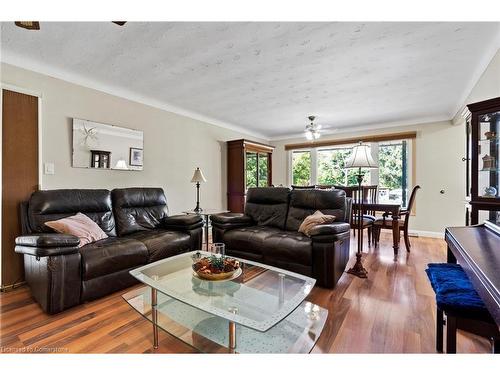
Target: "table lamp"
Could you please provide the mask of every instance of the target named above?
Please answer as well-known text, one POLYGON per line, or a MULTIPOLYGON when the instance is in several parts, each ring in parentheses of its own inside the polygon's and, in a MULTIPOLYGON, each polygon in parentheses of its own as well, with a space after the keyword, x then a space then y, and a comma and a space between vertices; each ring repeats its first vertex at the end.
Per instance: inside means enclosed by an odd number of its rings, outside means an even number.
POLYGON ((359 201, 357 205, 358 211, 357 218, 358 216, 358 247, 356 255, 356 264, 346 272, 362 278, 367 278, 367 272, 362 263, 363 239, 363 202, 362 183, 363 177, 362 168, 378 168, 378 164, 372 159, 370 147, 371 146, 364 144, 360 141, 359 144, 353 147, 351 155, 347 160, 345 166, 346 169, 351 169, 358 168, 357 178, 358 186, 358 199, 359 201))
POLYGON ((194 210, 196 212, 200 212, 203 210, 200 208, 199 199, 199 195, 200 183, 202 182, 206 182, 206 180, 202 172, 199 167, 197 167, 194 172, 193 176, 191 180, 192 183, 196 183, 197 195, 197 199, 196 206, 194 210))
POLYGON ((120 159, 116 164, 114 168, 114 169, 127 170, 129 169, 127 165, 125 160, 124 159, 120 159))

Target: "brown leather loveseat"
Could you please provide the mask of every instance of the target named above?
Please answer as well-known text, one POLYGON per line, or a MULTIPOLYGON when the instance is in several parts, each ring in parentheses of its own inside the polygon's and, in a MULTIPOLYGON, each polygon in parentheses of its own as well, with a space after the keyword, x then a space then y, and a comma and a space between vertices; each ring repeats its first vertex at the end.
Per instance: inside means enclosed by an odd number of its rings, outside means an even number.
POLYGON ((132 285, 137 282, 128 272, 133 268, 177 254, 201 248, 203 221, 198 215, 189 215, 168 216, 167 200, 162 188, 124 188, 111 191, 102 189, 72 189, 37 191, 22 206, 23 236, 17 237, 15 251, 24 255, 25 277, 33 296, 45 312, 52 314, 84 302, 92 300, 132 285), (79 248, 79 239, 75 236, 55 233, 43 223, 73 215, 79 212, 84 213, 100 226, 109 237, 79 248))
POLYGON ((268 188, 252 188, 248 190, 245 210, 245 214, 230 213, 211 216, 214 242, 223 242, 226 246, 226 254, 260 262, 316 278, 319 286, 333 288, 344 271, 349 258, 351 198, 345 198, 345 192, 341 190, 291 190, 287 188, 272 187, 268 188), (314 227, 310 238, 299 232, 299 226, 307 216, 313 214, 317 209, 326 214, 335 215, 336 221, 331 224, 318 225, 314 227))

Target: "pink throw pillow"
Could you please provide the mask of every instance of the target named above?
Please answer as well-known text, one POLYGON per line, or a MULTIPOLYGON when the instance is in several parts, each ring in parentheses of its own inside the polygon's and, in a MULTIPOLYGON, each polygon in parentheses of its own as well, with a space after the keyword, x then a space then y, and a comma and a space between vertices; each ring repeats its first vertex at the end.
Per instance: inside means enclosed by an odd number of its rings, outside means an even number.
POLYGON ((329 224, 335 222, 335 216, 331 215, 325 215, 320 211, 318 210, 312 215, 307 216, 299 227, 298 231, 304 234, 310 238, 310 232, 313 227, 317 225, 324 224, 329 224))
POLYGON ((76 215, 68 217, 58 220, 45 222, 45 225, 53 229, 58 233, 69 234, 79 237, 80 241, 78 248, 85 245, 108 237, 104 231, 92 220, 86 215, 78 212, 76 215))

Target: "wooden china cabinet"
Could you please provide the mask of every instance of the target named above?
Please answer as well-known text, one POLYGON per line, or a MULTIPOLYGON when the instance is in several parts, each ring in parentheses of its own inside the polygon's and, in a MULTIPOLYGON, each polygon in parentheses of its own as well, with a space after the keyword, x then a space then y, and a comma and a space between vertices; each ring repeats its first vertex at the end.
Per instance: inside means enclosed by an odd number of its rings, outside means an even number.
POLYGON ((268 145, 243 139, 227 141, 227 207, 230 212, 243 212, 246 199, 246 192, 249 187, 264 187, 272 185, 272 154, 275 147, 268 145))
POLYGON ((468 105, 468 108, 471 113, 470 122, 471 131, 470 146, 470 155, 467 155, 467 159, 470 159, 471 175, 470 205, 471 209, 470 222, 472 225, 482 223, 487 221, 496 225, 500 225, 500 165, 499 161, 500 157, 500 97, 468 105))

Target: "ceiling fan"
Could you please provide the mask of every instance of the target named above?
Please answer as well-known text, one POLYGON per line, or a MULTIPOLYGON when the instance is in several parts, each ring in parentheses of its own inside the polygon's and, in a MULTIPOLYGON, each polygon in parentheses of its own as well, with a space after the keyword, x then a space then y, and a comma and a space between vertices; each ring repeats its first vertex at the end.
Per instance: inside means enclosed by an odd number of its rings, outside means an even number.
POLYGON ((318 124, 315 124, 314 121, 316 117, 312 115, 307 118, 310 120, 310 124, 307 124, 305 128, 305 135, 308 140, 313 141, 319 139, 321 135, 320 130, 322 126, 318 124))
MULTIPOLYGON (((40 23, 37 21, 15 21, 15 25, 22 28, 30 30, 40 30, 40 23)), ((127 21, 113 21, 111 22, 119 26, 124 26, 127 21)))

